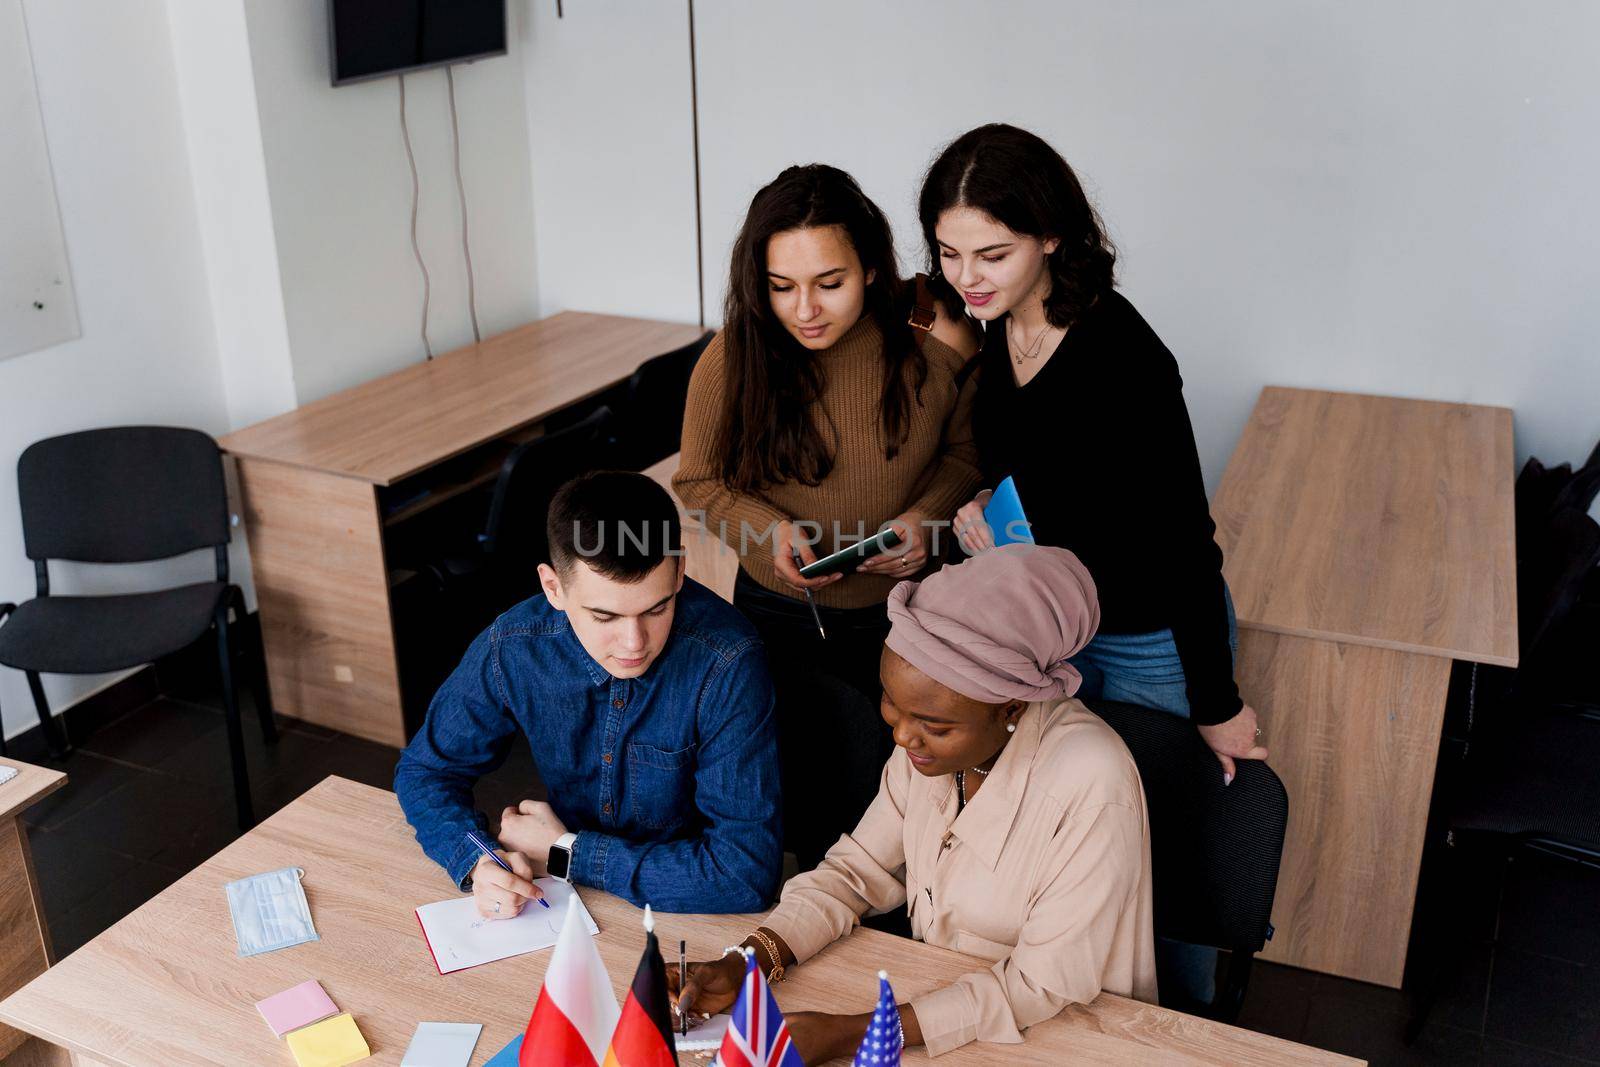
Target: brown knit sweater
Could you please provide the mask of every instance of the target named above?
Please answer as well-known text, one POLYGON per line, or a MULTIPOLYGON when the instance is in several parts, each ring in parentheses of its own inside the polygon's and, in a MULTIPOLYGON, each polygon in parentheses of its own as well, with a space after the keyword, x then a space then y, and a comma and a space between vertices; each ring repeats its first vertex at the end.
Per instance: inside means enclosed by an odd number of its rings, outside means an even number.
MULTIPOLYGON (((763 587, 797 598, 801 595, 777 577, 772 564, 770 527, 777 522, 806 520, 822 524, 822 540, 815 547, 819 557, 878 531, 885 523, 910 510, 945 522, 974 495, 980 476, 970 423, 975 384, 969 377, 958 397, 956 379, 965 362, 958 353, 928 333, 920 337, 928 363, 928 379, 910 413, 909 436, 892 461, 885 458, 881 433, 882 335, 876 323, 865 315, 840 341, 818 355, 824 371, 823 393, 812 413, 820 425, 836 427, 839 445, 832 470, 817 487, 787 481, 750 494, 732 492, 723 482, 712 449, 725 407, 726 367, 723 335, 715 337, 696 365, 689 387, 679 467, 672 485, 687 509, 705 512, 707 528, 741 554, 740 565, 763 587), (741 523, 751 531, 741 552, 741 523)), ((819 605, 851 609, 884 602, 899 577, 853 574, 814 593, 819 605)), ((948 527, 940 531, 940 549, 951 539, 948 527)))

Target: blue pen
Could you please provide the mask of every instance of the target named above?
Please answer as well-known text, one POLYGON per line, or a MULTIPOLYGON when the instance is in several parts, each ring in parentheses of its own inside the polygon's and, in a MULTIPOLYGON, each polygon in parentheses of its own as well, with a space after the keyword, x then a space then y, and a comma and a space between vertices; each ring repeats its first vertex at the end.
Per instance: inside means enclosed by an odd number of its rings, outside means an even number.
MULTIPOLYGON (((472 829, 467 829, 464 834, 471 843, 508 873, 516 874, 511 867, 501 858, 488 841, 479 831, 472 829)), ((537 901, 548 910, 551 905, 541 896, 537 901)))

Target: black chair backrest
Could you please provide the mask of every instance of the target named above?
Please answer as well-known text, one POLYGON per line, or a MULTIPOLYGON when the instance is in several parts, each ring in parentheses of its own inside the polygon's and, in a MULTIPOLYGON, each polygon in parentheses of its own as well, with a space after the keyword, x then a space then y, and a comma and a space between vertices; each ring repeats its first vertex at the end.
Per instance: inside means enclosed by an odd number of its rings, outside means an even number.
POLYGON ((1546 468, 1537 457, 1529 457, 1517 477, 1514 486, 1514 521, 1517 544, 1517 557, 1520 568, 1525 557, 1525 548, 1534 544, 1558 496, 1572 478, 1570 464, 1560 464, 1553 468, 1546 468))
POLYGON ((1267 940, 1288 815, 1288 797, 1280 779, 1264 762, 1239 760, 1233 784, 1224 785, 1220 764, 1188 719, 1122 702, 1096 701, 1085 703, 1121 736, 1138 767, 1145 790, 1151 838, 1155 934, 1190 943, 1251 952, 1259 951, 1267 940))
POLYGON ((1570 507, 1561 507, 1551 511, 1541 526, 1530 531, 1530 544, 1518 546, 1523 561, 1518 570, 1520 654, 1517 681, 1519 689, 1536 688, 1545 638, 1559 631, 1560 624, 1568 618, 1582 595, 1584 584, 1600 562, 1600 526, 1583 511, 1570 507))
POLYGON ((37 562, 52 559, 102 563, 123 563, 167 558, 200 548, 223 545, 230 539, 226 492, 220 450, 213 439, 199 430, 152 426, 128 426, 84 431, 40 440, 24 450, 18 462, 18 483, 26 555, 37 562))
POLYGON ((643 469, 679 451, 690 377, 696 363, 714 335, 708 331, 691 343, 646 361, 631 376, 616 413, 616 434, 620 451, 618 462, 627 469, 643 469))
POLYGON ((612 465, 607 442, 613 416, 609 408, 601 407, 574 425, 521 444, 503 461, 492 498, 485 530, 480 536, 481 547, 497 569, 515 572, 514 580, 527 596, 537 589, 537 581, 530 578, 539 562, 548 562, 546 519, 550 501, 562 484, 586 470, 603 469, 612 465))
POLYGON ((1582 467, 1572 473, 1571 478, 1556 496, 1553 507, 1557 509, 1569 507, 1581 512, 1587 512, 1600 492, 1600 442, 1598 442, 1582 467))

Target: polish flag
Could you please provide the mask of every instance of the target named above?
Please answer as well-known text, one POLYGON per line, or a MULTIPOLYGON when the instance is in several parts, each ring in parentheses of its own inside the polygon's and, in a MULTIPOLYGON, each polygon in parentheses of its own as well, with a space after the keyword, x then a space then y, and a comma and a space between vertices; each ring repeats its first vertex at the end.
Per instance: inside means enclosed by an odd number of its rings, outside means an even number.
POLYGON ((518 1067, 597 1067, 602 1062, 620 1013, 608 974, 578 907, 569 907, 519 1052, 518 1067))

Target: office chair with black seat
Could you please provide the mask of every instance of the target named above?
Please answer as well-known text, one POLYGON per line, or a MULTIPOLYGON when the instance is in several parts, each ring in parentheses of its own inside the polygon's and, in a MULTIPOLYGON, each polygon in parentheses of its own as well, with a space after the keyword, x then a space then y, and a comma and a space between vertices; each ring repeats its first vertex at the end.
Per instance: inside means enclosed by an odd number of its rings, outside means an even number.
POLYGON ((610 441, 613 418, 610 408, 600 407, 579 422, 518 445, 501 464, 479 528, 449 551, 416 565, 416 576, 391 590, 403 691, 409 694, 404 712, 408 736, 419 727, 431 697, 461 658, 471 641, 503 611, 540 591, 537 564, 548 561, 546 518, 550 501, 562 484, 585 471, 613 467, 610 441))
POLYGON ((548 561, 546 522, 549 502, 563 483, 584 472, 616 466, 610 443, 615 420, 610 408, 602 407, 575 424, 518 445, 501 464, 480 530, 475 533, 469 551, 441 558, 426 567, 446 592, 473 588, 490 614, 484 624, 505 609, 538 592, 537 564, 548 561))
POLYGON ((679 451, 690 377, 696 363, 715 334, 709 331, 691 343, 647 361, 607 400, 616 415, 614 430, 615 466, 620 469, 640 471, 679 451))
POLYGON ((1288 817, 1288 796, 1280 779, 1264 761, 1239 760, 1232 785, 1224 784, 1217 759, 1187 719, 1138 706, 1110 701, 1084 702, 1122 737, 1138 768, 1144 786, 1150 828, 1155 935, 1229 951, 1226 972, 1210 1005, 1173 1005, 1231 1023, 1237 1018, 1246 992, 1254 956, 1272 936, 1271 916, 1288 817))
MULTIPOLYGON (((137 425, 86 431, 41 440, 25 449, 18 461, 18 484, 26 556, 35 564, 37 596, 17 606, 0 630, 0 663, 24 671, 51 754, 61 757, 72 749, 64 721, 52 718, 40 674, 100 674, 142 665, 186 648, 214 628, 216 634, 237 814, 241 829, 254 824, 234 677, 235 650, 229 615, 242 620, 246 609, 242 593, 229 579, 229 521, 221 455, 214 440, 198 430, 137 425), (164 559, 207 548, 214 551, 215 580, 142 593, 94 596, 58 595, 51 593, 48 561, 118 564, 164 559)), ((277 739, 261 658, 252 656, 260 727, 268 743, 277 739)))
MULTIPOLYGON (((1564 616, 1541 643, 1542 657, 1528 688, 1535 690, 1542 699, 1556 702, 1600 704, 1600 673, 1594 659, 1593 651, 1600 648, 1600 568, 1592 568, 1576 580, 1577 589, 1564 616)), ((1557 494, 1551 509, 1554 513, 1566 509, 1590 514, 1600 489, 1600 442, 1596 443, 1583 466, 1576 470, 1557 494)))
MULTIPOLYGON (((1446 973, 1461 946, 1466 894, 1461 889, 1525 848, 1600 869, 1600 706, 1549 702, 1515 683, 1508 694, 1482 704, 1457 765, 1441 767, 1442 796, 1431 828, 1433 864, 1425 862, 1417 909, 1419 927, 1412 985, 1413 1010, 1406 1037, 1413 1041, 1425 1024, 1446 973)), ((1542 564, 1519 572, 1522 609, 1533 613, 1523 624, 1519 672, 1547 670, 1552 643, 1600 559, 1600 527, 1586 514, 1569 507, 1550 513, 1535 543, 1518 546, 1524 559, 1542 564)), ((1593 674, 1592 648, 1583 666, 1593 674)))

